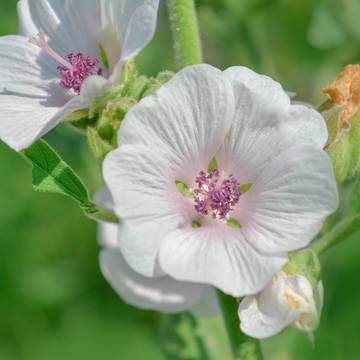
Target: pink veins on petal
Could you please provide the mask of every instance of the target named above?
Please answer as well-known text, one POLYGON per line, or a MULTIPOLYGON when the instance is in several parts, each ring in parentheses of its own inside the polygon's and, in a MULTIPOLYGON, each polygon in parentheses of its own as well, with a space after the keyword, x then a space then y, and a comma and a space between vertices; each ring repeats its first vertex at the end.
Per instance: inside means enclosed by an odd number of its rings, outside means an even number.
POLYGON ((232 175, 224 177, 220 173, 218 169, 214 169, 209 173, 201 171, 195 180, 197 187, 193 191, 195 204, 194 206, 197 212, 202 215, 207 215, 211 214, 213 218, 221 219, 225 219, 228 214, 238 202, 240 198, 239 183, 232 175))
POLYGON ((39 47, 59 63, 58 69, 61 77, 60 85, 66 89, 72 89, 76 94, 80 94, 81 85, 86 78, 93 75, 102 75, 102 70, 99 66, 99 59, 94 59, 84 55, 80 52, 76 54, 72 53, 69 54, 64 58, 52 49, 51 49, 46 40, 43 32, 40 32, 37 36, 29 39, 29 42, 39 47))

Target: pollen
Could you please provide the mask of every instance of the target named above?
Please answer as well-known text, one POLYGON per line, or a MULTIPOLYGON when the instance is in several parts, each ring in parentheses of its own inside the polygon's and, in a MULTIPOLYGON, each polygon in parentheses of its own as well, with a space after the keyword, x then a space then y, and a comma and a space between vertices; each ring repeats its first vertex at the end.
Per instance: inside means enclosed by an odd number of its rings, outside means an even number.
POLYGON ((71 53, 66 56, 66 60, 73 66, 70 68, 62 65, 58 67, 61 78, 60 84, 63 88, 68 89, 72 89, 75 93, 80 94, 81 86, 84 80, 90 76, 95 75, 102 75, 102 70, 99 66, 99 60, 88 57, 79 52, 80 53, 75 54, 71 53))
POLYGON ((218 219, 222 220, 226 219, 229 213, 239 201, 241 194, 239 190, 239 183, 232 175, 228 176, 223 176, 217 168, 209 172, 201 171, 195 180, 197 187, 193 190, 195 207, 197 212, 202 215, 211 215, 213 219, 218 219))

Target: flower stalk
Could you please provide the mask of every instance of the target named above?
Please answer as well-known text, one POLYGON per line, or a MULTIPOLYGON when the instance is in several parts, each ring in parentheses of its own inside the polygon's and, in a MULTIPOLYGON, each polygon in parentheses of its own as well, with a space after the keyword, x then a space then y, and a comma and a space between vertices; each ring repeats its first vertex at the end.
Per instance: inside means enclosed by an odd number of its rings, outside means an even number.
POLYGON ((319 255, 323 254, 325 252, 331 248, 335 245, 348 238, 352 235, 359 231, 360 231, 360 216, 350 216, 345 218, 330 231, 317 241, 314 242, 310 247, 313 251, 319 255))
POLYGON ((223 313, 224 322, 227 332, 233 355, 233 360, 262 360, 263 358, 260 344, 259 340, 249 337, 240 331, 239 325, 238 310, 239 303, 236 299, 219 291, 217 291, 219 303, 223 313))
POLYGON ((191 65, 202 63, 202 53, 200 37, 194 2, 193 0, 167 0, 167 4, 169 15, 169 19, 173 35, 176 55, 177 65, 179 69, 191 65))

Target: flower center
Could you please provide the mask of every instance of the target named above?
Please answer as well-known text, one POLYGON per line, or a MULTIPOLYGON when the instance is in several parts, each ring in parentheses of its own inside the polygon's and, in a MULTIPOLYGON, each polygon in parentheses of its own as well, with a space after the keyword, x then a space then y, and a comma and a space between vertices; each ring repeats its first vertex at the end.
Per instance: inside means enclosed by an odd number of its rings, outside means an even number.
POLYGON ((60 65, 58 68, 61 79, 60 86, 66 89, 72 89, 76 94, 80 94, 81 85, 86 78, 93 75, 102 75, 103 69, 97 65, 99 65, 99 60, 86 56, 80 52, 76 54, 72 53, 69 54, 64 58, 53 50, 50 47, 46 41, 44 33, 40 32, 37 36, 30 39, 29 41, 33 44, 39 47, 57 61, 60 65))
POLYGON ((198 213, 202 215, 210 215, 215 219, 220 219, 222 220, 227 218, 229 213, 239 201, 240 197, 239 183, 232 175, 228 176, 224 176, 217 168, 209 172, 201 171, 195 180, 197 187, 192 190, 194 196, 195 208, 198 213))

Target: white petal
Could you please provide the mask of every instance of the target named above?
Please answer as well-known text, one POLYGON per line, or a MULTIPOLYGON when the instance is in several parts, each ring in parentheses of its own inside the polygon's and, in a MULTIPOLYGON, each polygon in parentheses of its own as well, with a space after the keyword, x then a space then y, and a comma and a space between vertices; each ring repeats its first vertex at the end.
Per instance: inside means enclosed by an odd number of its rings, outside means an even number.
POLYGON ((321 150, 308 146, 300 146, 291 148, 269 163, 261 175, 250 190, 242 196, 236 216, 241 222, 245 236, 256 249, 268 252, 279 252, 295 250, 308 245, 320 229, 326 217, 336 209, 338 205, 337 188, 330 160, 326 153, 321 150))
POLYGON ((243 332, 247 335, 256 338, 261 339, 269 337, 275 335, 291 324, 294 321, 295 315, 291 313, 287 313, 287 316, 283 317, 270 316, 266 315, 260 311, 258 302, 255 296, 247 296, 241 301, 238 314, 240 319, 240 327, 243 332))
POLYGON ((208 65, 198 65, 186 68, 177 74, 155 94, 147 97, 129 111, 119 133, 119 144, 125 144, 142 143, 154 148, 161 149, 171 158, 171 166, 178 180, 193 182, 196 175, 200 170, 207 169, 208 164, 223 142, 226 134, 230 127, 233 115, 233 92, 230 84, 220 71, 208 65))
POLYGON ((115 211, 121 220, 119 239, 122 251, 129 264, 138 272, 146 276, 154 276, 156 272, 156 258, 159 244, 168 233, 184 223, 185 219, 184 212, 182 208, 184 201, 176 190, 175 179, 170 170, 170 163, 160 153, 142 145, 125 145, 110 153, 106 158, 103 165, 103 173, 106 184, 110 190, 115 203, 115 211))
POLYGON ((214 286, 226 293, 238 297, 255 293, 265 286, 287 261, 287 256, 283 254, 268 256, 262 254, 253 249, 244 238, 240 230, 222 227, 216 228, 203 227, 196 229, 181 229, 169 234, 160 246, 159 259, 161 268, 169 275, 179 280, 206 283, 214 286))
POLYGON ((98 0, 21 0, 18 4, 18 11, 20 23, 20 32, 26 36, 35 36, 41 29, 48 38, 50 47, 63 56, 73 52, 81 52, 88 56, 94 57, 98 57, 99 46, 98 39, 98 35, 100 31, 100 8, 98 0))
POLYGON ((202 294, 203 286, 201 285, 179 282, 167 276, 155 279, 147 278, 136 273, 127 265, 118 249, 103 250, 100 256, 100 263, 103 274, 115 290, 126 302, 139 308, 155 310, 167 313, 179 312, 191 308, 199 299, 202 294))
POLYGON ((112 223, 102 222, 98 224, 98 240, 99 244, 103 247, 110 248, 114 248, 119 247, 118 238, 118 234, 119 226, 120 225, 112 223))
POLYGON ((158 2, 156 0, 152 6, 146 5, 138 7, 132 16, 127 27, 124 39, 121 56, 121 60, 125 61, 134 57, 141 51, 152 38, 154 35, 156 27, 157 15, 158 2))
POLYGON ((105 186, 99 190, 95 195, 94 198, 94 202, 98 205, 105 208, 106 209, 112 211, 114 208, 114 203, 110 190, 108 189, 109 188, 105 186))
POLYGON ((81 98, 68 96, 59 84, 59 80, 56 76, 56 66, 45 56, 41 55, 41 50, 29 43, 26 38, 19 36, 8 36, 0 38, 0 109, 1 113, 0 128, 0 138, 17 151, 24 149, 54 127, 69 114, 83 106, 81 98))
POLYGON ((121 67, 124 62, 136 56, 146 45, 152 38, 155 32, 157 17, 157 12, 159 4, 159 0, 103 0, 100 1, 101 11, 101 32, 100 36, 101 44, 107 55, 111 71, 113 74, 112 79, 115 83, 119 80, 121 67))
POLYGON ((314 110, 302 105, 291 105, 289 97, 279 84, 268 77, 260 75, 244 67, 234 67, 225 71, 225 75, 232 81, 236 100, 236 112, 233 125, 224 147, 220 152, 218 163, 228 171, 236 175, 242 182, 253 182, 264 167, 269 161, 291 146, 295 146, 299 144, 310 144, 321 149, 327 141, 327 131, 325 123, 321 115, 314 110))

